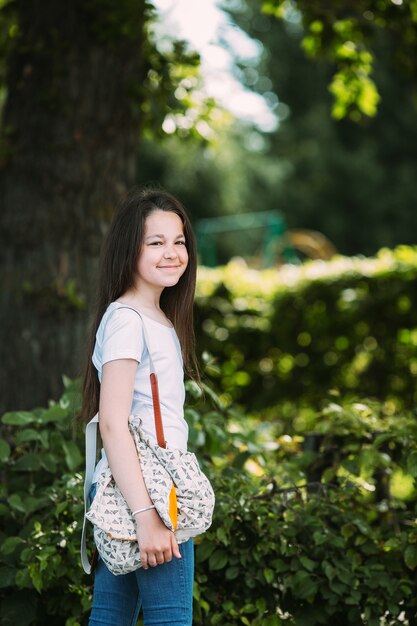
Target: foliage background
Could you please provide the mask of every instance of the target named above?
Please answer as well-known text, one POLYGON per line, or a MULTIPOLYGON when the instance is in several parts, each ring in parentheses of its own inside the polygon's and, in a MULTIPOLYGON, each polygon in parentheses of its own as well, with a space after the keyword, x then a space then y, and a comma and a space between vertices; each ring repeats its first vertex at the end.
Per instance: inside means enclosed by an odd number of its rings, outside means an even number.
MULTIPOLYGON (((62 393, 61 371, 71 377, 79 376, 89 311, 93 300, 99 248, 116 204, 128 186, 157 182, 179 196, 186 204, 195 225, 200 218, 272 210, 280 212, 288 228, 319 230, 344 254, 374 254, 382 247, 414 243, 416 226, 415 67, 413 60, 416 15, 413 3, 394 3, 390 0, 326 3, 318 2, 228 0, 221 3, 234 30, 253 38, 260 53, 258 58, 235 55, 234 73, 245 87, 263 96, 277 119, 277 129, 265 133, 256 122, 239 120, 206 93, 199 55, 160 24, 159 13, 148 0, 125 1, 116 8, 105 0, 67 5, 66 21, 50 5, 32 21, 35 4, 2 0, 0 7, 0 89, 2 106, 0 176, 2 204, 1 235, 6 244, 1 248, 2 280, 5 295, 0 307, 0 338, 7 351, 16 355, 7 372, 0 374, 0 410, 30 407, 62 393), (25 366, 35 372, 30 382, 21 379, 25 366), (119 77, 118 89, 106 83, 113 74, 119 77), (82 21, 82 30, 70 26, 82 21), (134 58, 133 66, 121 61, 134 58)), ((244 256, 252 266, 260 266, 263 230, 247 232, 220 237, 218 263, 227 262, 232 255, 244 256)), ((225 36, 219 43, 225 50, 231 45, 225 36)))
POLYGON ((337 388, 346 396, 359 393, 376 397, 400 407, 413 408, 416 402, 415 390, 416 363, 415 338, 416 282, 415 268, 417 259, 415 249, 402 246, 394 250, 382 249, 375 258, 337 257, 330 261, 310 261, 301 266, 284 266, 280 271, 266 270, 260 274, 235 261, 222 268, 201 268, 197 311, 198 343, 206 352, 207 372, 223 392, 224 398, 240 403, 247 409, 261 412, 264 418, 276 418, 276 408, 289 419, 294 417, 302 405, 317 406, 327 389, 337 388))

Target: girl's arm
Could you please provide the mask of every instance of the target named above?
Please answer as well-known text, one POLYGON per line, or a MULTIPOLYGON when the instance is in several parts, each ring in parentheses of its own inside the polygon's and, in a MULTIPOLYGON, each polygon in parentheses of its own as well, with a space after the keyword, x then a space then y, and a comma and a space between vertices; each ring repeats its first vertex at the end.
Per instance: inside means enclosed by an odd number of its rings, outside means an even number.
MULTIPOLYGON (((134 359, 121 359, 104 363, 100 390, 99 421, 100 431, 104 447, 113 476, 129 507, 133 511, 146 507, 152 503, 148 494, 143 478, 134 442, 128 428, 128 420, 131 408, 136 370, 138 365, 134 359)), ((180 558, 180 554, 174 533, 165 526, 155 509, 136 514, 137 533, 140 549, 140 557, 144 568, 147 569, 148 564, 152 566, 171 560, 172 554, 180 558)))

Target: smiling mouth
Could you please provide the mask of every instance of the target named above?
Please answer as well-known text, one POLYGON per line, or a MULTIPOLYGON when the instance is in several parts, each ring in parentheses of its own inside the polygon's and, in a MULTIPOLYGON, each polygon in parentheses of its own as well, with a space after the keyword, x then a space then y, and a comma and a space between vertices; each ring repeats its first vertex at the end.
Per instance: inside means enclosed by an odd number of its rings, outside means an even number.
POLYGON ((176 269, 180 267, 179 265, 173 265, 169 266, 158 266, 159 269, 176 269))

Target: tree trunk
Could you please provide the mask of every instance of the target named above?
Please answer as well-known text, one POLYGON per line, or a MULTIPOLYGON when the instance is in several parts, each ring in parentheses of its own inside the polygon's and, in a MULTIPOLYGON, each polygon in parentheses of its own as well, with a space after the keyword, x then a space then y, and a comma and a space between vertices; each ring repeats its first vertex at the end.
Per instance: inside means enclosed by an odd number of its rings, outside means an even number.
POLYGON ((31 408, 58 396, 62 389, 62 374, 72 377, 80 374, 84 364, 89 304, 94 297, 98 254, 103 236, 117 200, 135 181, 136 152, 140 120, 140 88, 143 72, 142 52, 145 0, 73 0, 66 2, 51 0, 18 0, 15 4, 18 12, 19 34, 9 60, 8 95, 3 118, 3 136, 0 148, 0 166, 2 294, 0 302, 0 340, 2 359, 0 374, 0 410, 31 408))

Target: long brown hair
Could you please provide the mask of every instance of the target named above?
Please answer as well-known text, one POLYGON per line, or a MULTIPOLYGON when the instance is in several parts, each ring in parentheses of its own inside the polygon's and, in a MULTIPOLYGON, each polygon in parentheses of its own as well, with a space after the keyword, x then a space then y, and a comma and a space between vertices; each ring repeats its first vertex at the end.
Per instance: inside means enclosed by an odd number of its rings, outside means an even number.
POLYGON ((84 377, 83 392, 83 402, 79 417, 82 421, 90 419, 98 411, 100 387, 96 369, 92 362, 96 333, 102 318, 109 304, 119 298, 129 289, 134 286, 136 269, 144 237, 146 218, 156 210, 172 212, 178 215, 182 221, 188 255, 188 266, 175 286, 165 288, 161 295, 160 306, 175 328, 181 345, 185 369, 189 377, 199 380, 199 370, 195 352, 195 342, 193 320, 193 308, 196 280, 197 261, 195 238, 190 221, 181 203, 172 195, 162 190, 146 188, 140 191, 132 191, 121 204, 114 217, 103 245, 94 318, 91 326, 84 377))

